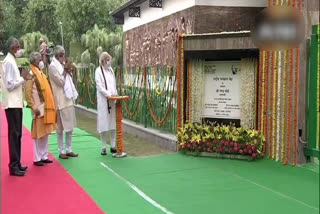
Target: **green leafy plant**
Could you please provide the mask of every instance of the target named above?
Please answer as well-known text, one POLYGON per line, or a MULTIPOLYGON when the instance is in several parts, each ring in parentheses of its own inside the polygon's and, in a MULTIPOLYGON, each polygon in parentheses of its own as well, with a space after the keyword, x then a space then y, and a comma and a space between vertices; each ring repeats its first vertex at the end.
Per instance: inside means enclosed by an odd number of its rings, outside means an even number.
POLYGON ((32 52, 35 51, 39 51, 40 47, 40 38, 42 38, 46 40, 48 43, 48 37, 40 32, 31 32, 33 33, 28 33, 21 37, 21 39, 23 43, 23 47, 25 50, 25 51, 24 55, 27 56, 32 52))
POLYGON ((81 39, 81 43, 87 50, 84 52, 89 52, 91 57, 91 63, 98 65, 99 64, 98 60, 100 55, 103 51, 107 51, 113 58, 113 64, 117 66, 121 64, 122 60, 122 33, 120 29, 119 29, 115 32, 110 32, 105 28, 100 28, 96 25, 92 28, 94 29, 89 30, 84 34, 82 35, 81 39))

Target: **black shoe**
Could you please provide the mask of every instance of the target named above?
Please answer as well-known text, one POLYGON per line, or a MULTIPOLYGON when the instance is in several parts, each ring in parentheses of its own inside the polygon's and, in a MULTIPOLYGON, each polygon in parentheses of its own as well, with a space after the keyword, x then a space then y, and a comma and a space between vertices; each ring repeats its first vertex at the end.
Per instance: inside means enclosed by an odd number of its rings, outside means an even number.
POLYGON ((10 175, 13 176, 20 176, 20 177, 25 175, 25 172, 23 171, 17 170, 15 171, 10 171, 10 175))
POLYGON ((52 163, 53 163, 53 161, 49 159, 45 159, 47 160, 41 160, 42 163, 47 163, 45 164, 52 163))
POLYGON ((68 156, 65 154, 60 154, 59 157, 61 159, 68 159, 68 156))
POLYGON ((101 154, 102 155, 107 155, 106 149, 102 149, 101 154))
POLYGON ((68 157, 78 157, 80 155, 73 152, 71 152, 66 154, 68 157))
POLYGON ((19 170, 24 172, 27 171, 28 167, 26 166, 19 166, 19 170))
POLYGON ((41 161, 37 161, 37 162, 32 163, 37 166, 43 166, 45 164, 41 161))
POLYGON ((113 148, 110 148, 110 152, 113 153, 117 153, 117 149, 113 148))

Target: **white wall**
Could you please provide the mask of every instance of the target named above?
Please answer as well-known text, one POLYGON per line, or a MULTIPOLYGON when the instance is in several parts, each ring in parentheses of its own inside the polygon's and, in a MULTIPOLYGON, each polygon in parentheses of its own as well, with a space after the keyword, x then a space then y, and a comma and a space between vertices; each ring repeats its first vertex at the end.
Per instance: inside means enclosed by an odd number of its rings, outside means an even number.
POLYGON ((268 0, 195 0, 195 4, 198 5, 217 6, 221 6, 238 7, 267 7, 268 3, 268 0))
POLYGON ((129 17, 127 11, 124 15, 124 21, 123 30, 124 32, 134 28, 145 24, 162 18, 168 16, 172 14, 186 9, 192 7, 196 5, 207 6, 219 6, 242 7, 266 7, 269 1, 265 0, 163 0, 163 8, 149 8, 149 0, 147 0, 140 5, 140 12, 141 10, 140 18, 129 17))
POLYGON ((134 28, 145 24, 162 18, 166 16, 168 16, 179 11, 181 11, 191 7, 195 5, 195 0, 163 0, 163 3, 162 8, 149 8, 149 0, 147 0, 140 5, 140 12, 141 10, 140 18, 130 17, 129 18, 128 13, 127 11, 124 15, 124 20, 123 31, 127 31, 134 28))

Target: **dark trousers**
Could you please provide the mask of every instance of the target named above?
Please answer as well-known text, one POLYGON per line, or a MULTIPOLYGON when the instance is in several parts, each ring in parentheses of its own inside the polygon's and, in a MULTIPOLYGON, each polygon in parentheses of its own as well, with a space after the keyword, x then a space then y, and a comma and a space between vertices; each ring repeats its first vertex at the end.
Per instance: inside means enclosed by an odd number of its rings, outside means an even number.
POLYGON ((8 129, 8 134, 9 152, 9 156, 10 160, 9 165, 9 169, 10 171, 14 171, 18 170, 21 165, 21 147, 22 127, 22 109, 20 108, 10 108, 5 110, 6 115, 7 119, 8 129))

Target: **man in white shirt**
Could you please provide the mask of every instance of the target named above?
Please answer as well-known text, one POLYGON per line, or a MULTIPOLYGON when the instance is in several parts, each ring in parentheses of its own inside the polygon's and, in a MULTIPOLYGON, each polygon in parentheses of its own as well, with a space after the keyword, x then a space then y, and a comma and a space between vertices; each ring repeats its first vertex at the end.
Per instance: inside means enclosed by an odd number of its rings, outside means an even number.
POLYGON ((100 56, 100 66, 96 69, 95 73, 95 77, 97 92, 97 113, 98 111, 97 120, 97 130, 101 136, 102 148, 101 155, 107 155, 106 148, 106 144, 107 138, 106 140, 107 131, 109 131, 111 139, 110 140, 111 147, 110 152, 115 153, 117 152, 116 148, 116 116, 115 101, 108 101, 107 97, 113 96, 117 96, 116 81, 115 76, 113 70, 111 66, 111 56, 107 52, 103 52, 100 56))
POLYGON ((64 67, 65 61, 65 49, 61 46, 57 45, 54 49, 54 56, 51 63, 49 67, 49 76, 57 110, 57 136, 59 147, 59 158, 63 159, 67 159, 70 157, 78 157, 78 154, 72 151, 72 136, 73 130, 76 126, 76 118, 74 105, 74 101, 78 95, 76 91, 70 75, 71 70, 64 67), (63 141, 63 132, 65 132, 66 146, 63 141))
POLYGON ((19 41, 15 38, 10 37, 7 43, 8 49, 9 51, 3 63, 2 85, 3 91, 3 105, 6 114, 8 127, 9 156, 10 159, 9 164, 9 169, 10 175, 17 176, 24 176, 26 171, 28 167, 21 166, 21 148, 22 126, 22 117, 24 104, 23 103, 23 85, 25 81, 28 77, 29 71, 24 69, 21 75, 16 62, 16 58, 22 56, 22 52, 19 41))

